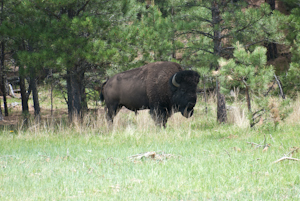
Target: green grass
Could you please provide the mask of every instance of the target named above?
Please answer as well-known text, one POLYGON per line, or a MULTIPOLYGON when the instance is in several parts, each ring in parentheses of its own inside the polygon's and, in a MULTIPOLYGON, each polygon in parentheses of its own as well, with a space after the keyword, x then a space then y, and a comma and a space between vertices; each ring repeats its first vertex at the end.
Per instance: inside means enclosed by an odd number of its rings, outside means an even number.
MULTIPOLYGON (((142 112, 136 116, 132 113, 120 113, 116 118, 114 128, 108 131, 102 116, 97 120, 85 120, 83 125, 74 123, 71 127, 64 124, 56 124, 55 126, 33 125, 26 130, 17 130, 11 131, 4 128, 0 133, 0 200, 300 200, 300 162, 287 160, 272 164, 276 160, 289 152, 292 147, 300 147, 300 141, 299 137, 300 125, 286 125, 282 122, 275 131, 273 126, 266 124, 255 129, 241 128, 235 125, 217 125, 215 121, 214 109, 206 116, 198 105, 194 118, 186 119, 177 114, 171 118, 166 129, 155 127, 147 112, 142 112), (147 158, 132 160, 130 156, 149 151, 162 151, 173 156, 167 159, 159 160, 147 158), (266 152, 261 148, 252 147, 248 142, 264 144, 264 137, 270 146, 266 152)), ((293 157, 300 158, 300 152, 294 152, 293 157)))
MULTIPOLYGON (((229 112, 230 125, 217 125, 215 103, 211 100, 208 106, 208 115, 204 111, 204 105, 200 99, 194 116, 187 120, 179 114, 174 115, 169 120, 166 129, 156 128, 147 111, 143 112, 136 116, 132 113, 121 111, 115 119, 113 128, 108 130, 102 113, 87 115, 82 124, 75 122, 69 126, 64 119, 48 120, 39 124, 34 123, 25 130, 21 128, 4 127, 0 134, 0 200, 296 200, 300 199, 300 174, 299 162, 286 160, 275 164, 271 164, 286 154, 294 147, 300 147, 299 135, 300 131, 299 121, 300 105, 298 99, 294 104, 295 111, 287 122, 281 122, 275 131, 273 123, 268 121, 254 129, 249 129, 246 115, 239 109, 229 112), (133 160, 129 156, 149 151, 162 151, 173 156, 167 159, 159 160, 146 158, 133 160), (266 152, 259 148, 252 147, 248 142, 264 144, 264 138, 270 146, 266 152)), ((49 101, 46 90, 41 96, 41 106, 46 109, 49 105, 49 101)), ((62 99, 55 99, 54 107, 61 107, 62 99)), ((293 157, 300 158, 300 153, 295 152, 293 157)))

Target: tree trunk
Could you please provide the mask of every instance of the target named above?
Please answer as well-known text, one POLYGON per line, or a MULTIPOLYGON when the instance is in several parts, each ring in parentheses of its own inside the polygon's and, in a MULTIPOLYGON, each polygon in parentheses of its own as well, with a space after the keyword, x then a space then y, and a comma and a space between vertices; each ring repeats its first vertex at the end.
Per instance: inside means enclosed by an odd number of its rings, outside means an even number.
POLYGON ((20 76, 20 89, 21 97, 22 107, 22 111, 23 113, 27 113, 29 112, 28 101, 28 94, 26 92, 25 80, 23 76, 20 76))
POLYGON ((203 76, 203 82, 204 88, 204 92, 205 106, 205 112, 207 115, 208 110, 207 112, 207 101, 206 88, 206 78, 207 77, 203 76))
MULTIPOLYGON (((211 9, 212 13, 212 22, 214 33, 213 41, 214 45, 214 55, 220 57, 221 55, 222 48, 221 35, 220 25, 221 21, 220 11, 219 9, 218 2, 213 1, 211 5, 212 5, 211 9)), ((226 106, 225 97, 220 92, 220 85, 217 78, 216 84, 217 94, 217 119, 219 123, 226 123, 227 121, 227 117, 226 106)), ((216 68, 216 70, 220 70, 218 64, 213 64, 216 68)))
MULTIPOLYGON (((172 58, 175 59, 176 59, 176 54, 175 39, 175 32, 173 32, 172 39, 172 58)), ((172 5, 171 12, 171 20, 173 24, 174 22, 174 8, 172 5)))
MULTIPOLYGON (((4 62, 5 60, 4 55, 5 57, 4 49, 5 51, 4 41, 1 41, 1 58, 0 75, 0 85, 2 85, 1 89, 3 93, 4 108, 5 112, 5 116, 8 116, 8 112, 6 98, 5 82, 4 75, 4 62)), ((4 5, 4 1, 1 1, 1 22, 0 22, 2 26, 3 18, 3 13, 4 5)), ((3 120, 3 116, 1 106, 1 100, 0 102, 0 120, 3 120)))
MULTIPOLYGON (((31 90, 30 86, 27 93, 26 90, 25 79, 23 75, 20 75, 20 88, 21 96, 22 108, 23 120, 25 125, 28 125, 29 115, 29 111, 28 102, 29 96, 31 92, 31 90)), ((22 68, 21 66, 20 69, 21 71, 24 70, 23 66, 22 68)), ((23 73, 22 72, 18 72, 21 73, 23 73)))
POLYGON ((72 122, 74 116, 81 116, 82 114, 82 110, 86 108, 87 108, 86 98, 85 89, 83 82, 84 78, 84 73, 83 71, 79 72, 77 72, 77 66, 75 66, 74 71, 68 70, 67 71, 67 80, 68 108, 68 112, 69 118, 72 122))
POLYGON ((250 87, 246 86, 246 92, 245 90, 246 96, 246 98, 248 110, 250 113, 252 109, 251 108, 251 101, 249 92, 249 88, 250 87))
POLYGON ((268 43, 267 46, 267 59, 268 61, 276 59, 278 56, 277 49, 277 45, 274 43, 268 43))
POLYGON ((82 72, 79 74, 80 80, 80 87, 79 85, 81 100, 81 114, 84 110, 85 112, 88 108, 87 104, 87 100, 85 90, 84 76, 84 72, 82 72))
POLYGON ((4 120, 3 119, 3 116, 1 106, 1 99, 0 102, 0 121, 4 120))
POLYGON ((73 118, 72 118, 74 114, 75 108, 74 109, 73 91, 71 79, 71 74, 70 70, 67 70, 67 79, 66 77, 67 83, 67 88, 68 102, 67 100, 68 108, 68 113, 69 119, 71 122, 73 118))
POLYGON ((274 0, 265 0, 265 2, 269 4, 272 10, 276 10, 275 9, 276 3, 275 5, 276 1, 274 0))
POLYGON ((34 74, 30 79, 30 87, 32 90, 33 101, 34 107, 34 113, 35 119, 39 120, 40 118, 40 107, 38 97, 38 93, 36 79, 36 78, 34 74))
MULTIPOLYGON (((277 46, 276 43, 268 43, 267 45, 266 43, 267 51, 267 58, 268 62, 269 60, 273 60, 277 58, 278 56, 277 46)), ((265 0, 265 2, 269 4, 272 10, 275 10, 275 0, 265 0)))
MULTIPOLYGON (((34 116, 36 120, 39 120, 40 118, 40 109, 38 97, 37 83, 36 80, 36 70, 31 65, 30 70, 30 78, 29 87, 32 91, 33 100, 34 110, 34 116)), ((34 51, 34 50, 30 42, 28 42, 28 52, 33 53, 34 51)), ((27 101, 28 103, 28 99, 27 97, 27 101)), ((29 95, 28 96, 29 98, 29 95)))
MULTIPOLYGON (((85 91, 85 87, 83 82, 84 78, 84 74, 85 72, 80 67, 80 61, 78 65, 77 63, 73 68, 74 69, 68 69, 67 72, 67 79, 66 77, 67 83, 67 90, 68 98, 67 102, 68 106, 68 112, 69 120, 72 121, 74 116, 81 117, 82 117, 82 109, 87 108, 86 96, 85 91)), ((68 16, 71 20, 72 19, 76 16, 76 12, 72 9, 68 9, 68 16)))
POLYGON ((6 87, 6 78, 4 74, 4 70, 5 52, 4 53, 5 49, 5 45, 3 41, 1 43, 1 68, 0 72, 1 86, 2 86, 1 88, 3 96, 4 108, 5 116, 8 116, 8 110, 6 97, 7 93, 5 92, 7 92, 6 87))
POLYGON ((217 90, 217 119, 219 123, 226 123, 227 121, 227 113, 226 108, 225 97, 224 95, 220 93, 220 85, 218 81, 218 78, 216 82, 217 90))

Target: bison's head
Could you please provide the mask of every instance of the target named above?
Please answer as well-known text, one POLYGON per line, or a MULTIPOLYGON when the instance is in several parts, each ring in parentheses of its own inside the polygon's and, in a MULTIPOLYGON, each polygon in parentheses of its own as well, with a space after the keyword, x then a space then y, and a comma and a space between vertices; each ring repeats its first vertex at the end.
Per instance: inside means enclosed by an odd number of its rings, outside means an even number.
POLYGON ((200 77, 198 73, 194 71, 181 71, 177 73, 176 73, 170 78, 169 82, 172 93, 172 100, 171 98, 173 109, 174 107, 175 112, 180 111, 183 116, 187 118, 193 115, 194 107, 196 103, 197 98, 196 91, 197 85, 199 82, 199 77, 200 77))

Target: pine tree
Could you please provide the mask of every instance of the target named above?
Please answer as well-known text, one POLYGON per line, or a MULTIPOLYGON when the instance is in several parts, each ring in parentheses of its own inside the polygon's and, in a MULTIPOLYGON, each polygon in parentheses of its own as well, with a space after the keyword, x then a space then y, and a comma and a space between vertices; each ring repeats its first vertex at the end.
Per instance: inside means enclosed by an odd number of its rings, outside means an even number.
POLYGON ((234 58, 228 60, 223 58, 219 59, 220 71, 220 78, 222 85, 222 91, 227 93, 233 87, 238 87, 245 90, 246 99, 247 103, 248 111, 251 114, 253 111, 251 105, 251 101, 260 101, 267 91, 269 82, 270 83, 273 78, 274 72, 273 66, 267 66, 267 59, 266 55, 267 49, 258 45, 253 52, 247 51, 242 44, 238 42, 234 45, 235 49, 233 53, 234 58), (255 94, 255 96, 251 95, 255 94))
POLYGON ((12 28, 11 30, 7 32, 9 38, 12 45, 10 48, 14 53, 14 58, 19 68, 20 83, 22 103, 22 110, 26 123, 28 116, 29 112, 28 103, 29 96, 32 91, 34 110, 35 118, 38 119, 40 118, 40 109, 38 96, 37 81, 37 75, 40 74, 39 71, 42 72, 44 66, 39 54, 38 53, 42 47, 40 41, 40 35, 43 29, 44 20, 45 16, 41 15, 41 13, 36 10, 32 9, 30 2, 26 1, 22 1, 22 3, 18 2, 12 6, 12 12, 11 16, 7 18, 6 22, 6 26, 12 28), (29 85, 28 89, 25 88, 25 79, 28 80, 29 85))
MULTIPOLYGON (((273 60, 277 58, 278 57, 277 44, 272 42, 268 43, 266 43, 267 51, 267 55, 268 61, 271 60, 273 60)), ((271 10, 274 11, 275 9, 275 2, 276 4, 275 0, 266 0, 266 1, 270 6, 271 10)))
MULTIPOLYGON (((62 1, 51 0, 47 1, 23 1, 23 5, 27 5, 26 10, 31 11, 35 20, 33 26, 38 35, 34 35, 35 41, 29 41, 33 50, 30 55, 25 52, 19 54, 18 61, 28 62, 26 66, 36 66, 30 72, 31 75, 38 72, 43 67, 50 68, 63 75, 66 81, 68 111, 70 119, 75 115, 81 115, 83 111, 87 108, 87 101, 85 89, 85 74, 92 68, 102 65, 110 65, 113 58, 119 50, 117 41, 112 33, 118 31, 118 27, 122 19, 122 13, 127 10, 120 5, 124 5, 124 1, 108 1, 102 0, 94 1, 60 0, 62 1), (31 65, 27 65, 29 60, 31 65)), ((27 27, 29 23, 24 23, 27 27)))
MULTIPOLYGON (((2 93, 4 106, 4 112, 5 116, 8 116, 8 110, 6 96, 7 95, 6 88, 6 82, 5 64, 6 48, 8 39, 7 30, 8 32, 6 25, 5 27, 7 17, 8 17, 12 6, 12 2, 10 1, 1 1, 0 8, 1 6, 0 21, 0 33, 1 31, 0 38, 0 44, 1 48, 0 59, 0 83, 1 89, 0 89, 2 93)), ((0 120, 3 120, 1 105, 0 103, 0 120)))
POLYGON ((232 87, 237 87, 244 90, 249 115, 250 125, 252 127, 257 123, 263 115, 268 119, 272 119, 276 128, 279 122, 280 121, 286 118, 291 111, 288 106, 289 102, 289 99, 282 99, 282 101, 276 101, 268 95, 270 88, 269 86, 274 76, 274 70, 273 66, 267 66, 267 48, 258 45, 253 51, 246 50, 244 46, 238 42, 234 45, 235 49, 233 55, 234 57, 228 60, 223 58, 219 59, 220 71, 220 78, 222 86, 222 91, 227 93, 232 87), (252 103, 256 103, 254 108, 252 107, 252 103))
POLYGON ((292 57, 292 62, 290 63, 290 67, 287 73, 287 75, 286 79, 284 83, 284 87, 288 90, 289 90, 289 93, 293 95, 297 95, 297 93, 300 89, 300 81, 299 83, 300 77, 300 65, 299 61, 300 57, 300 33, 299 35, 300 27, 300 10, 298 7, 296 2, 292 1, 287 1, 292 8, 291 13, 288 18, 287 21, 286 25, 287 26, 283 27, 289 31, 287 37, 288 42, 289 42, 292 47, 291 49, 292 57))
POLYGON ((141 60, 148 63, 156 61, 164 61, 172 59, 173 50, 173 46, 175 42, 174 37, 174 24, 170 18, 166 18, 162 17, 162 14, 158 7, 153 5, 142 11, 142 15, 140 20, 136 21, 134 25, 137 29, 136 42, 139 49, 139 53, 143 56, 141 60))
MULTIPOLYGON (((281 13, 275 11, 270 16, 271 10, 268 4, 263 4, 259 7, 251 7, 247 1, 227 1, 219 0, 197 1, 183 1, 179 0, 172 3, 175 10, 177 30, 176 34, 178 38, 183 38, 187 41, 184 45, 184 54, 183 64, 190 65, 197 67, 202 74, 205 75, 212 70, 219 71, 218 60, 220 57, 231 58, 232 56, 234 47, 231 46, 237 41, 240 41, 248 47, 257 45, 267 41, 278 41, 283 38, 283 33, 277 30, 276 23, 281 13)), ((219 122, 226 122, 227 117, 226 112, 225 99, 219 90, 223 86, 219 86, 218 79, 216 76, 217 83, 216 87, 218 96, 218 112, 217 117, 219 122)))

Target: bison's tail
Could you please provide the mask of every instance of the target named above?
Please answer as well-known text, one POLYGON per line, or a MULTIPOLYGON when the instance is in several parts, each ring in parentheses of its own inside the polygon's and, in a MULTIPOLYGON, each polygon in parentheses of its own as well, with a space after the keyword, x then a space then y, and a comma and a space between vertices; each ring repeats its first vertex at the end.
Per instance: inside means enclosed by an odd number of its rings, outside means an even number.
POLYGON ((100 94, 100 101, 103 102, 104 102, 104 100, 103 89, 106 83, 107 83, 107 79, 102 85, 101 87, 100 94))

